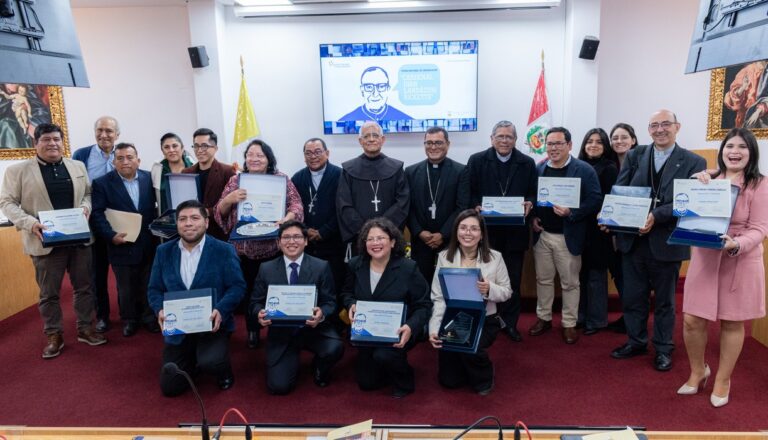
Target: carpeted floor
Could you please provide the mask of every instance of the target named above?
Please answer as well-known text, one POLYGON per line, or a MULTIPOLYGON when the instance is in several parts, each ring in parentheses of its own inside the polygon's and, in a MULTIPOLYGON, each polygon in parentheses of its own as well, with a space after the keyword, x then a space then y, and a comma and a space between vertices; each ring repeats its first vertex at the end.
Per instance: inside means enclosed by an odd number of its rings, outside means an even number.
MULTIPOLYGON (((335 369, 332 385, 325 389, 316 388, 309 377, 309 358, 305 358, 298 389, 290 396, 270 396, 265 391, 264 350, 246 350, 241 316, 238 329, 231 342, 236 383, 230 391, 220 392, 211 377, 197 381, 211 421, 217 421, 228 407, 238 407, 252 423, 319 424, 347 424, 370 418, 380 424, 465 425, 484 415, 496 415, 506 425, 521 420, 531 426, 587 426, 638 425, 654 430, 751 431, 768 428, 768 348, 748 337, 731 385, 731 404, 716 410, 709 405, 711 383, 704 394, 678 397, 675 392, 688 376, 679 318, 676 327, 674 369, 663 374, 652 369, 652 355, 621 361, 609 358, 610 351, 624 342, 626 336, 607 332, 582 338, 572 347, 561 342, 558 316, 553 331, 538 337, 524 336, 523 343, 514 343, 501 335, 490 351, 496 367, 496 387, 489 397, 481 397, 468 390, 442 390, 436 380, 437 352, 424 342, 410 353, 410 360, 416 371, 417 393, 399 401, 390 397, 389 391, 359 392, 353 378, 355 350, 349 346, 342 362, 335 369)), ((132 338, 123 338, 118 323, 114 323, 107 346, 92 347, 76 342, 70 292, 64 294, 65 347, 61 357, 43 361, 40 354, 45 343, 36 306, 0 322, 0 425, 63 426, 174 426, 180 422, 196 422, 200 419, 197 404, 190 393, 171 399, 162 397, 158 385, 162 337, 142 331, 132 338)), ((710 331, 711 346, 707 358, 714 371, 717 366, 717 331, 715 325, 710 331)), ((535 320, 534 313, 524 313, 519 328, 525 331, 535 320)), ((113 307, 113 321, 117 316, 117 305, 113 307)))

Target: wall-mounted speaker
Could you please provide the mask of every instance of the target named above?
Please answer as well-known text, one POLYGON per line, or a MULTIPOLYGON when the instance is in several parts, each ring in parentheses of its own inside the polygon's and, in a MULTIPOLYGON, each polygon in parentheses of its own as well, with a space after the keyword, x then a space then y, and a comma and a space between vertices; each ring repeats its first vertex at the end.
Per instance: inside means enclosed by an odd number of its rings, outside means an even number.
POLYGON ((586 36, 583 41, 579 55, 580 59, 594 60, 596 55, 597 50, 599 45, 599 38, 591 36, 586 36))
POLYGON ((205 46, 197 46, 195 47, 189 47, 188 50, 191 63, 193 68, 200 68, 205 67, 209 65, 209 58, 207 54, 205 46))

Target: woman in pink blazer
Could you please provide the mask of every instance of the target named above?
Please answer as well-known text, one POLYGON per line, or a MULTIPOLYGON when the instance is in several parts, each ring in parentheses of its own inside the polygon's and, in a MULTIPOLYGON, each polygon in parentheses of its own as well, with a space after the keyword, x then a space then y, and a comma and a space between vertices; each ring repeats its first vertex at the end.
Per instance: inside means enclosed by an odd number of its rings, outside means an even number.
POLYGON ((730 130, 721 144, 717 159, 719 169, 700 172, 694 176, 706 184, 711 178, 728 179, 741 190, 736 202, 727 234, 723 235, 724 247, 721 251, 694 247, 685 283, 683 308, 684 316, 684 338, 691 369, 688 381, 679 388, 678 394, 688 395, 695 394, 705 386, 711 371, 705 360, 708 321, 720 321, 720 356, 710 401, 714 407, 721 407, 729 402, 730 379, 743 345, 744 335, 744 321, 765 316, 765 279, 762 243, 768 233, 768 183, 758 169, 758 144, 753 134, 747 129, 735 128, 730 130))

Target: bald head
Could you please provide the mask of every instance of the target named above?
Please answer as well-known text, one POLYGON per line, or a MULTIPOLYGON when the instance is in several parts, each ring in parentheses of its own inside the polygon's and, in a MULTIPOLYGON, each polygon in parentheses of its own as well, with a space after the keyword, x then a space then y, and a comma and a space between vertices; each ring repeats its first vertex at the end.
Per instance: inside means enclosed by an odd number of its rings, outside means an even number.
POLYGON ((648 126, 648 131, 654 142, 655 147, 664 150, 675 145, 677 132, 679 131, 680 125, 674 112, 666 109, 660 109, 652 114, 648 126))

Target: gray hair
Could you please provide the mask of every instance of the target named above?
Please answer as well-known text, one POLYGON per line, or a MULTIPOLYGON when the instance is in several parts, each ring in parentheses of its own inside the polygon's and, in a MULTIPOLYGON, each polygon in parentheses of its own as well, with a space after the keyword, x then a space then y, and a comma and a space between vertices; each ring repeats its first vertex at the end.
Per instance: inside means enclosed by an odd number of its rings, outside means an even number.
POLYGON ((383 133, 383 129, 380 124, 379 124, 375 121, 366 121, 360 128, 358 132, 358 138, 362 138, 362 133, 365 128, 372 125, 376 127, 379 135, 383 136, 384 132, 383 133))
POLYGON ((94 123, 94 129, 95 131, 97 127, 99 122, 103 120, 110 120, 114 122, 116 132, 119 134, 120 132, 120 128, 117 119, 111 116, 106 115, 98 118, 97 119, 94 123))
POLYGON ((498 129, 503 128, 511 127, 514 133, 515 137, 517 137, 517 131, 515 125, 511 122, 507 120, 503 120, 498 122, 493 126, 492 133, 491 137, 495 135, 498 129))

